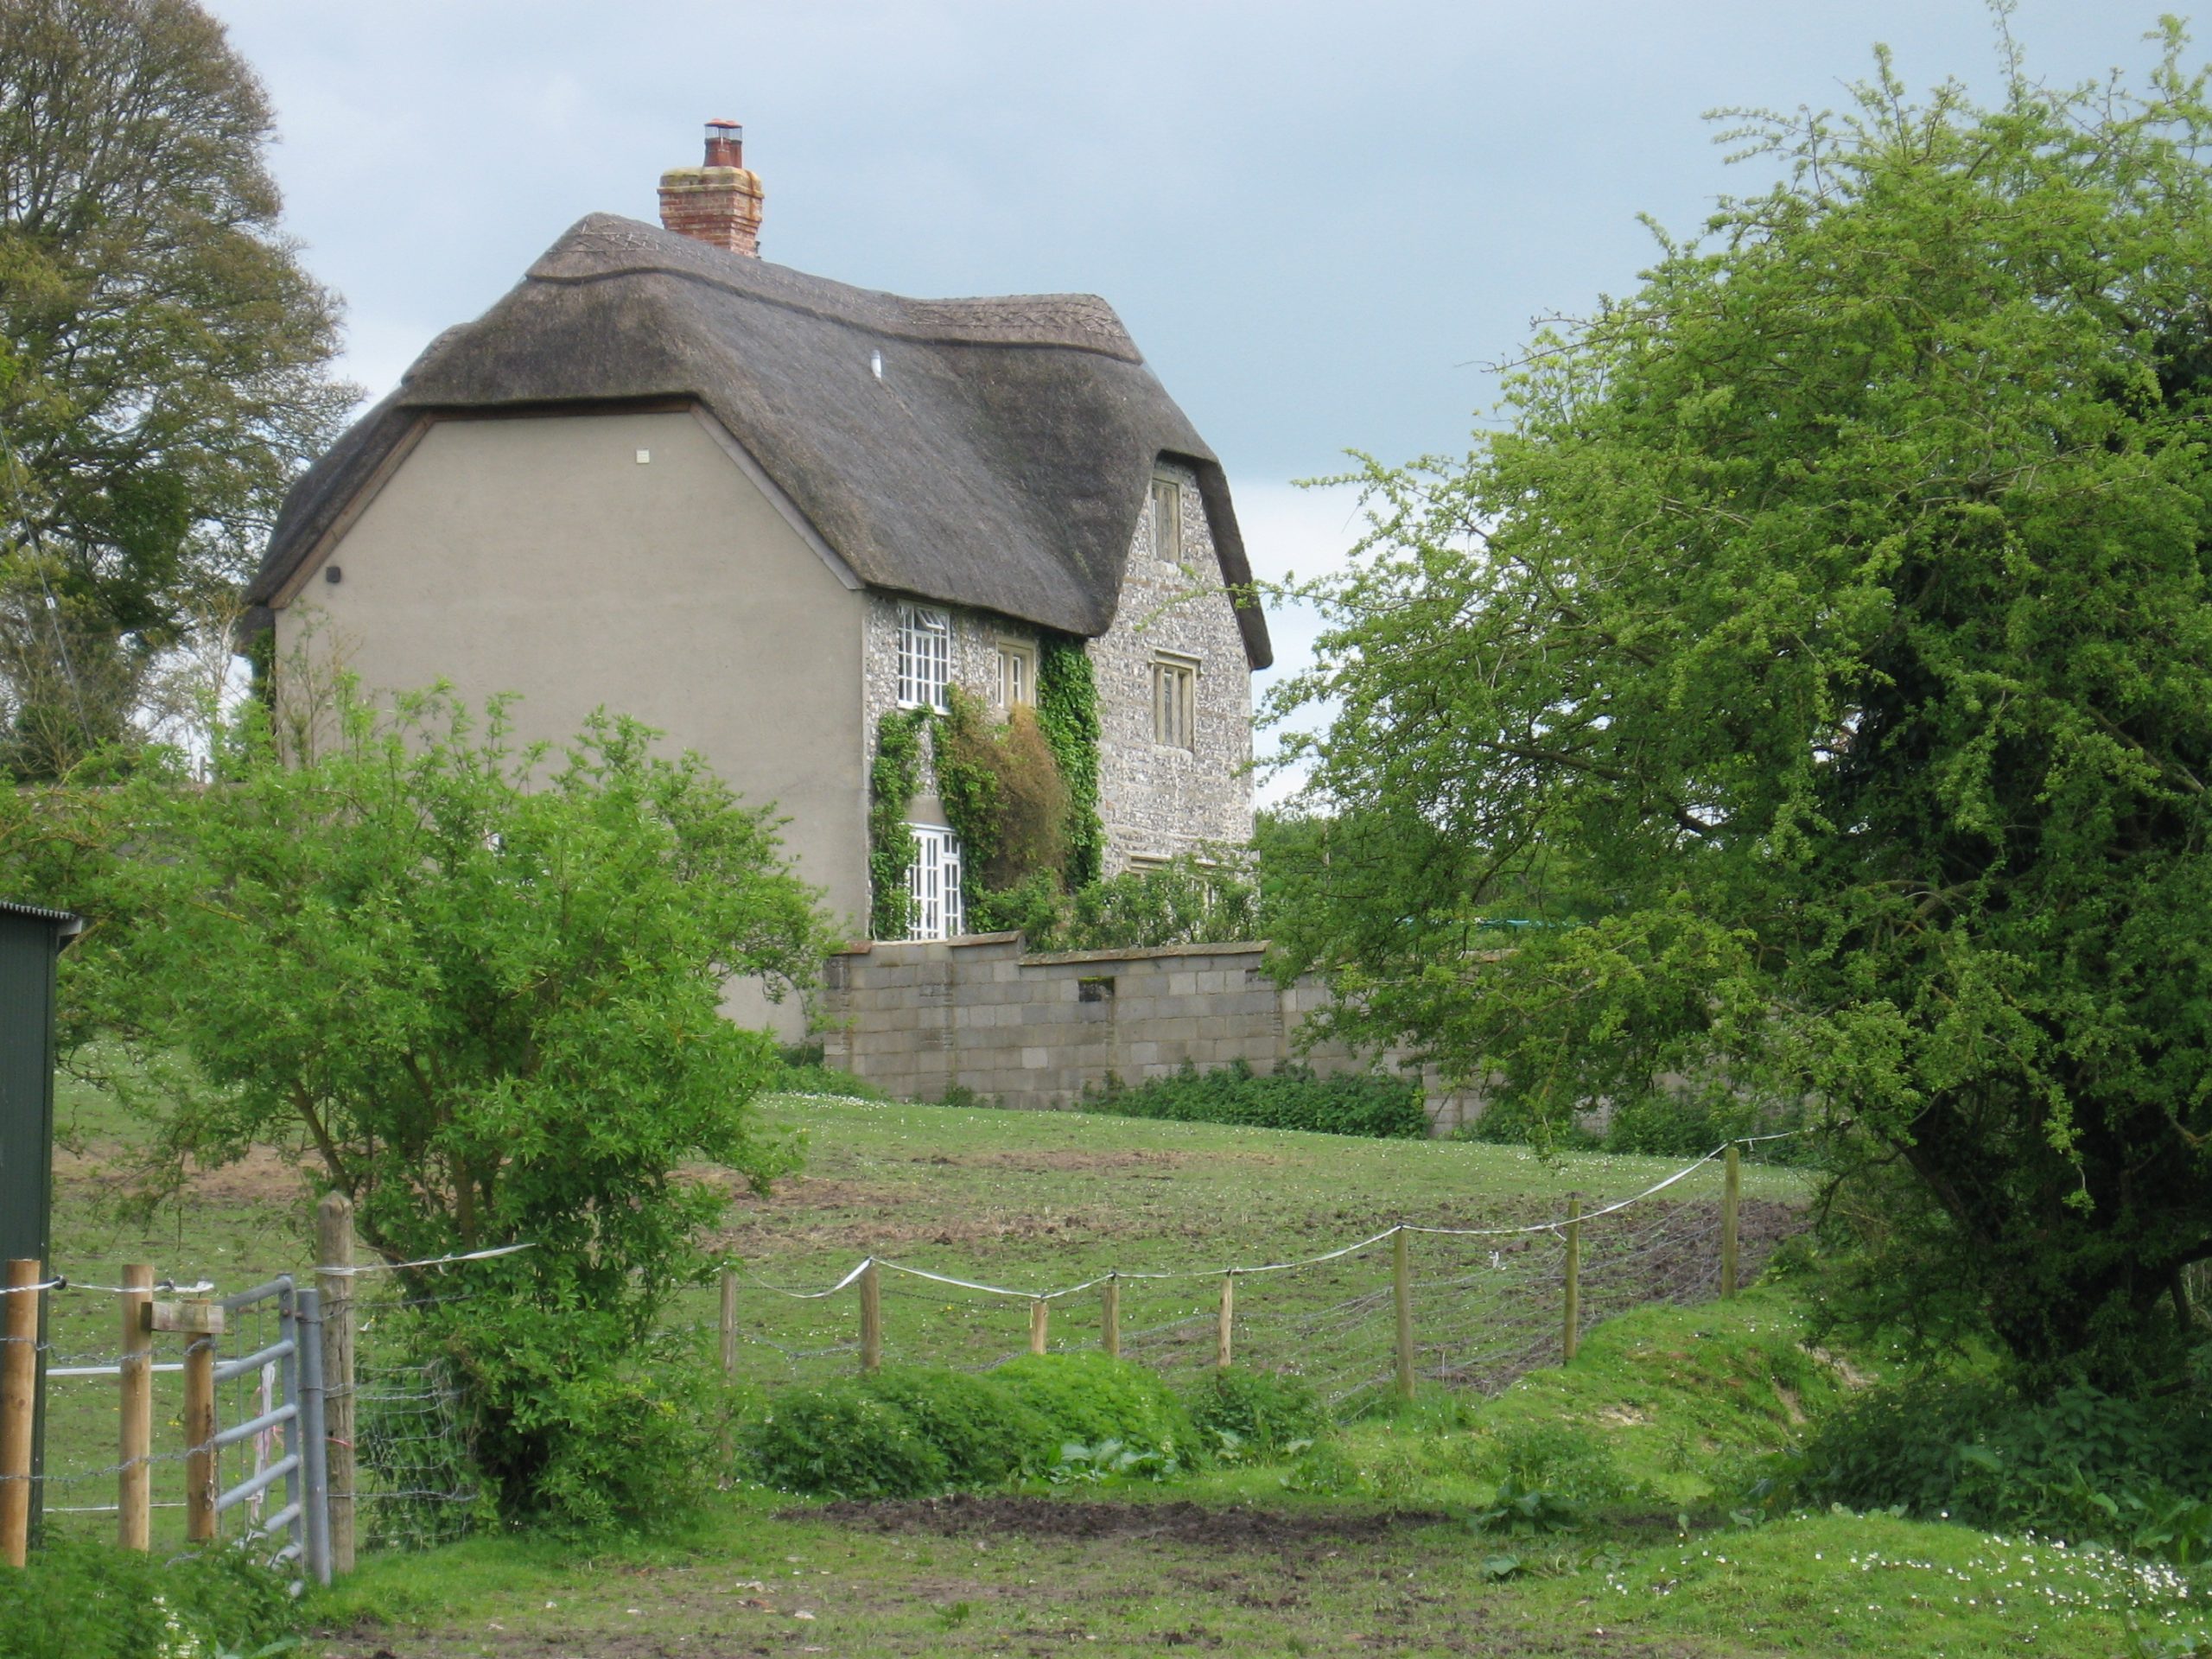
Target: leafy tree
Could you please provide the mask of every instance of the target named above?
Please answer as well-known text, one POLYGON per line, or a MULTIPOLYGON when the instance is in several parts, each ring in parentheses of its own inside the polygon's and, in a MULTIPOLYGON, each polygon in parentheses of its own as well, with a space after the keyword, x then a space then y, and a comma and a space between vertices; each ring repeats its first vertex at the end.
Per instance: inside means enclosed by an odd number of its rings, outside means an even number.
POLYGON ((0 10, 0 665, 20 769, 48 776, 124 730, 137 683, 153 656, 194 623, 219 627, 298 465, 326 445, 357 392, 329 378, 338 339, 335 300, 305 274, 279 225, 280 197, 264 162, 273 128, 266 94, 215 21, 192 0, 13 0, 0 10))
POLYGON ((96 801, 108 845, 127 854, 84 874, 88 903, 135 925, 91 933, 67 962, 71 996, 93 1027, 125 1036, 170 1102, 164 1133, 171 1154, 213 1164, 260 1143, 298 1147, 327 1185, 352 1196, 363 1238, 393 1262, 528 1242, 536 1249, 469 1269, 476 1298, 449 1320, 433 1311, 434 1338, 471 1380, 479 1448, 511 1510, 550 1507, 589 1518, 608 1487, 606 1458, 665 1484, 664 1412, 615 1377, 616 1360, 647 1339, 670 1294, 704 1270, 696 1237, 723 1210, 723 1190, 686 1167, 710 1160, 760 1188, 795 1160, 793 1147, 760 1127, 752 1103, 779 1069, 773 1041, 721 1015, 722 986, 735 976, 801 983, 828 944, 813 893, 784 869, 772 819, 741 806, 696 757, 663 760, 635 722, 598 716, 563 754, 511 744, 499 703, 480 725, 442 692, 409 699, 387 720, 344 698, 316 754, 288 766, 267 738, 257 706, 218 754, 218 781, 204 789, 143 773, 96 801))
POLYGON ((1509 380, 1510 423, 1458 465, 1364 466, 1374 530, 1351 572, 1330 587, 1318 665, 1277 703, 1338 702, 1313 756, 1307 872, 1277 934, 1288 968, 1323 968, 1349 996, 1339 1026, 1370 1042, 1401 1038, 1554 1125, 1586 1099, 1648 1096, 1663 1074, 1731 1075, 1817 1097, 1872 1164, 1907 1172, 1916 1209, 1883 1268, 1899 1303, 1970 1308, 2034 1376, 2135 1382, 2174 1363, 2183 1267, 2212 1257, 2212 609, 2207 593, 2212 322, 2212 111, 2172 23, 2147 91, 2036 86, 2008 53, 2005 97, 1984 110, 1951 85, 1916 104, 1886 60, 1842 117, 1744 117, 1749 154, 1782 165, 1773 188, 1721 202, 1699 245, 1666 240, 1636 294, 1541 335, 1509 380))

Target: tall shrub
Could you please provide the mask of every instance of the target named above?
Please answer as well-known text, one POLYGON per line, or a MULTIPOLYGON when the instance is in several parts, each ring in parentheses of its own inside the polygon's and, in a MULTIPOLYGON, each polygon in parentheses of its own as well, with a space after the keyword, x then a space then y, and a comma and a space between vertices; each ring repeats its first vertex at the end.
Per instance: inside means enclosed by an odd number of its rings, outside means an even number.
POLYGON ((743 806, 696 757, 660 758, 645 728, 600 715, 562 752, 514 744, 502 704, 479 719, 441 691, 405 698, 390 717, 341 696, 333 742, 296 766, 280 761, 254 709, 218 752, 216 784, 200 790, 144 774, 127 791, 132 854, 111 875, 147 926, 90 939, 71 971, 98 1001, 101 1020, 148 1052, 188 1061, 194 1083, 166 1113, 164 1142, 177 1159, 219 1164, 259 1143, 305 1147, 321 1182, 351 1196, 364 1240, 392 1262, 526 1243, 533 1247, 443 1277, 426 1335, 465 1378, 478 1448, 508 1510, 608 1519, 606 1482, 578 1478, 578 1457, 640 1468, 684 1466, 664 1392, 622 1368, 674 1292, 704 1270, 696 1239, 723 1209, 721 1189, 683 1173, 706 1160, 760 1188, 795 1161, 795 1147, 754 1116, 752 1100, 778 1072, 774 1043, 721 1015, 724 984, 743 976, 785 988, 805 980, 827 942, 811 891, 785 870, 772 819, 743 806))

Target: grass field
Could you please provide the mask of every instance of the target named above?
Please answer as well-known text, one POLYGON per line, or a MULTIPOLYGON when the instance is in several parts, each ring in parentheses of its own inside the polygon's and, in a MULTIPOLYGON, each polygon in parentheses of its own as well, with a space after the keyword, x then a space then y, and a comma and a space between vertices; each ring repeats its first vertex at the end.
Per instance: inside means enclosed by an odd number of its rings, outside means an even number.
MULTIPOLYGON (((1713 1500, 1839 1392, 1882 1369, 1878 1354, 1834 1365, 1807 1357, 1791 1287, 1763 1287, 1730 1304, 1629 1307, 1655 1287, 1691 1295, 1710 1272, 1715 1169, 1588 1230, 1597 1323, 1572 1367, 1556 1367, 1558 1237, 1414 1240, 1425 1387, 1415 1408, 1362 1415, 1294 1465, 1222 1468, 1172 1485, 1030 1491, 872 1507, 802 1503, 738 1484, 683 1537, 579 1549, 548 1538, 482 1536, 430 1552, 372 1554, 353 1580, 311 1604, 323 1632, 308 1649, 344 1659, 788 1654, 1341 1653, 1742 1656, 1791 1653, 2151 1655, 2189 1626, 2187 1584, 2109 1556, 1882 1516, 1804 1516, 1738 1529, 1713 1500), (1624 1492, 1573 1530, 1522 1538, 1476 1533, 1467 1519, 1491 1502, 1499 1446, 1564 1424, 1624 1492), (1454 1355, 1510 1351, 1511 1365, 1455 1368, 1454 1355)), ((1491 1228, 1552 1221, 1577 1191, 1590 1210, 1642 1191, 1680 1166, 1666 1160, 1573 1156, 1548 1166, 1516 1149, 1460 1143, 1392 1143, 1117 1119, 789 1098, 771 1113, 807 1136, 807 1169, 767 1199, 741 1199, 721 1244, 743 1267, 741 1354, 751 1381, 836 1375, 852 1368, 853 1295, 799 1302, 775 1291, 827 1287, 866 1254, 1030 1294, 1116 1271, 1192 1270, 1197 1278, 1132 1283, 1123 1306, 1135 1350, 1168 1366, 1211 1356, 1218 1270, 1322 1254, 1393 1225, 1491 1228)), ((135 1136, 97 1100, 67 1103, 86 1141, 59 1189, 57 1260, 76 1279, 105 1284, 130 1259, 228 1289, 309 1263, 308 1194, 299 1173, 272 1157, 199 1179, 190 1200, 149 1230, 111 1203, 135 1136)), ((1388 1368, 1388 1317, 1354 1311, 1388 1282, 1386 1248, 1309 1270, 1239 1280, 1237 1342, 1248 1360, 1307 1364, 1329 1337, 1388 1368)), ((979 1363, 1023 1345, 1028 1306, 913 1280, 887 1287, 893 1356, 979 1363)), ((57 1383, 49 1457, 57 1471, 112 1459, 111 1383, 57 1383)), ((1806 1187, 1793 1171, 1750 1167, 1744 1181, 1754 1244, 1770 1238, 1806 1187)), ((56 1297, 55 1344, 67 1354, 113 1351, 110 1300, 56 1297)), ((1052 1346, 1094 1343, 1095 1295, 1054 1303, 1052 1346)), ((710 1334, 711 1291, 677 1312, 710 1334)), ((175 1438, 165 1393, 156 1444, 175 1438)))
POLYGON ((1431 1395, 1409 1413, 1353 1424, 1333 1444, 1353 1476, 1345 1492, 1325 1497, 1286 1489, 1294 1470, 1264 1466, 1219 1471, 1166 1487, 986 1495, 887 1504, 802 1503, 753 1488, 734 1491, 687 1536, 582 1554, 548 1540, 483 1538, 423 1555, 381 1557, 312 1607, 324 1629, 315 1649, 342 1659, 716 1655, 1156 1655, 1184 1649, 1249 1655, 1663 1655, 1697 1659, 1775 1655, 2118 1656, 2158 1653, 2193 1628, 2190 1586, 2170 1570, 2076 1548, 1878 1516, 1808 1515, 1742 1529, 1709 1510, 1712 1472, 1785 1443, 1800 1413, 1821 1403, 1793 1389, 1799 1316, 1786 1287, 1754 1290, 1727 1307, 1654 1308, 1600 1327, 1572 1368, 1536 1370, 1497 1398, 1469 1408, 1431 1395), (1475 1475, 1487 1440, 1566 1420, 1615 1461, 1643 1496, 1580 1527, 1533 1539, 1478 1534, 1467 1522, 1490 1498, 1493 1484, 1475 1475))

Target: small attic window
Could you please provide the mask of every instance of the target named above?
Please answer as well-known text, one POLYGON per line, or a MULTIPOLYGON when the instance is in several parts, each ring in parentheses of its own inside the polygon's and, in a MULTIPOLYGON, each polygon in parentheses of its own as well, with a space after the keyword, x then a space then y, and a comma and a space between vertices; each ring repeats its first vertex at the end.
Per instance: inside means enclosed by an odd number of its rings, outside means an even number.
POLYGON ((1034 706, 1037 666, 1035 647, 1027 642, 1001 639, 997 645, 997 706, 1009 711, 1019 706, 1034 706))
POLYGON ((1159 747, 1189 751, 1194 748, 1196 691, 1199 664, 1195 659, 1162 652, 1155 655, 1152 665, 1154 742, 1159 747))
POLYGON ((1154 476, 1151 486, 1150 537, 1154 556, 1162 563, 1179 566, 1183 560, 1181 485, 1172 477, 1154 476))

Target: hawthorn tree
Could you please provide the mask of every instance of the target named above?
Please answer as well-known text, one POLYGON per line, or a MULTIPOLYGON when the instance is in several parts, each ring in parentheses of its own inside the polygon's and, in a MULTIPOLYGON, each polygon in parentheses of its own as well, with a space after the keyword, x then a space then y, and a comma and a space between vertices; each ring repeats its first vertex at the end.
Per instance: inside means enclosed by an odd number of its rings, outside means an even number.
POLYGON ((1779 184, 1720 204, 1697 244, 1666 240, 1635 294, 1541 335, 1509 379, 1509 423, 1459 463, 1364 467, 1373 534, 1323 596, 1331 628, 1275 711, 1332 700, 1335 713, 1308 749, 1313 823, 1291 846, 1276 937, 1285 965, 1333 976, 1345 1035, 1407 1042, 1554 1125, 1582 1102, 1649 1094, 1671 1072, 1816 1099, 1857 1182, 1894 1177, 1879 1271, 1889 1312, 1945 1313, 1994 1332, 2032 1379, 2132 1383, 2171 1374, 2188 1317, 2182 1269, 2212 1255, 2212 607, 2206 544, 2212 528, 2212 111, 2172 23, 2147 88, 2046 89, 2009 59, 2003 99, 1980 109, 1954 85, 1914 102, 1886 60, 1842 116, 1739 118, 1750 155, 1779 165, 1779 184))

